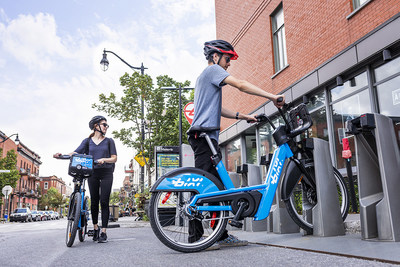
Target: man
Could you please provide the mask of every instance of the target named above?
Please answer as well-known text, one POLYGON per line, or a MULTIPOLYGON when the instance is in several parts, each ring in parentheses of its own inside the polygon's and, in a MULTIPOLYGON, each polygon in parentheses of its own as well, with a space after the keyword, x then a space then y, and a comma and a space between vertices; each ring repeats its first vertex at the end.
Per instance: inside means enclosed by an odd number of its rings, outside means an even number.
MULTIPOLYGON (((245 93, 264 97, 274 102, 277 107, 283 106, 284 102, 284 96, 271 94, 252 84, 246 81, 238 79, 230 75, 227 71, 231 60, 235 60, 239 57, 231 44, 223 40, 213 40, 215 41, 206 42, 204 48, 204 54, 208 61, 208 65, 198 78, 196 82, 195 91, 194 108, 195 112, 192 126, 199 126, 219 129, 220 125, 221 117, 240 119, 252 122, 256 122, 255 115, 249 115, 236 111, 232 111, 222 107, 222 89, 224 85, 228 84, 245 93), (278 98, 282 98, 282 102, 278 102, 278 98)), ((220 178, 210 159, 212 153, 205 139, 206 138, 198 138, 194 135, 189 135, 189 142, 195 154, 195 167, 208 171, 218 178, 220 178)), ((202 236, 203 230, 201 222, 197 220, 192 220, 189 226, 189 242, 195 242, 202 236)), ((247 245, 247 241, 239 240, 225 231, 218 243, 221 246, 240 246, 247 245)), ((219 154, 220 150, 218 144, 219 130, 208 133, 219 154)))

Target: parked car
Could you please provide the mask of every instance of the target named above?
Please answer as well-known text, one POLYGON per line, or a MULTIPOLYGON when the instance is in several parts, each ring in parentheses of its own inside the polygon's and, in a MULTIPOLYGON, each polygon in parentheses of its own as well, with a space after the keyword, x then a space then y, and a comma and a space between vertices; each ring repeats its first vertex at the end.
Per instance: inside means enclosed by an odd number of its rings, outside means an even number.
POLYGON ((59 213, 58 212, 54 212, 55 216, 55 217, 58 221, 60 218, 59 213))
POLYGON ((32 210, 34 211, 31 211, 32 216, 32 220, 35 221, 41 221, 41 214, 36 210, 32 210))
POLYGON ((49 220, 49 215, 47 214, 43 211, 38 211, 38 212, 41 216, 41 221, 45 221, 49 220))
POLYGON ((14 210, 12 214, 11 212, 10 218, 10 222, 16 221, 27 222, 29 221, 32 222, 32 214, 29 208, 18 208, 14 210))
POLYGON ((48 211, 49 215, 50 213, 50 217, 53 221, 54 220, 56 219, 56 215, 54 211, 48 211))
POLYGON ((44 212, 47 216, 47 220, 51 220, 52 218, 51 217, 51 213, 50 215, 49 211, 44 211, 44 212))

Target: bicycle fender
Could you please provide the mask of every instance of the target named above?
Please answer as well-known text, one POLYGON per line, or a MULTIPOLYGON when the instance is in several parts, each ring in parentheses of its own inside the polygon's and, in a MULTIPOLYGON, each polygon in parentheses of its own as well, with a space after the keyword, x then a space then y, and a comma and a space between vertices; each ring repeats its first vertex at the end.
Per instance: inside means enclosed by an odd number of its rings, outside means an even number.
POLYGON ((212 174, 200 169, 191 167, 182 167, 169 172, 159 178, 153 186, 150 191, 153 192, 169 190, 174 191, 190 191, 198 193, 206 193, 218 191, 225 189, 221 182, 212 174))
POLYGON ((284 201, 288 200, 293 190, 296 185, 300 180, 302 176, 302 173, 300 169, 297 165, 293 160, 290 160, 287 166, 285 175, 282 182, 281 197, 284 201))

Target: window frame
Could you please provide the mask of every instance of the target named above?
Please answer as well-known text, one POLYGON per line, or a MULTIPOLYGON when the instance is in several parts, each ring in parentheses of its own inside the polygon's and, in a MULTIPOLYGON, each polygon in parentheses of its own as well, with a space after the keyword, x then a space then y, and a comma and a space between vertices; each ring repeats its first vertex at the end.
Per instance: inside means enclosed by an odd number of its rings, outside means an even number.
POLYGON ((280 72, 288 66, 287 53, 286 41, 285 34, 285 26, 284 15, 283 4, 281 3, 274 11, 270 16, 272 41, 273 48, 274 62, 274 70, 275 74, 280 72), (283 22, 278 28, 277 22, 276 16, 282 11, 283 22))

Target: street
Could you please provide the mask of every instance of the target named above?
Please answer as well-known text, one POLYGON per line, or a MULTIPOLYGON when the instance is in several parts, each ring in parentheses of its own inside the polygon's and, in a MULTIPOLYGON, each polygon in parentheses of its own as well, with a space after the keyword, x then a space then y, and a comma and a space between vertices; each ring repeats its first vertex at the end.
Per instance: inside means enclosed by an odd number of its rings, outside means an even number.
POLYGON ((391 266, 384 263, 310 252, 252 244, 245 247, 231 248, 224 248, 220 250, 189 254, 179 253, 166 247, 156 238, 147 222, 134 222, 132 217, 123 217, 111 225, 119 224, 120 227, 107 229, 109 243, 94 243, 89 236, 84 242, 79 242, 77 236, 73 246, 69 249, 65 244, 65 237, 66 219, 51 221, 24 223, 10 223, 0 224, 0 252, 1 266, 133 266, 258 266, 382 266, 391 266))

